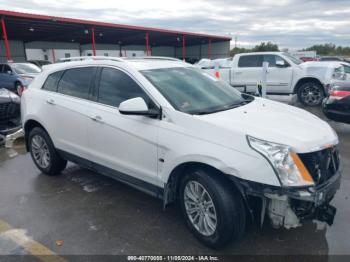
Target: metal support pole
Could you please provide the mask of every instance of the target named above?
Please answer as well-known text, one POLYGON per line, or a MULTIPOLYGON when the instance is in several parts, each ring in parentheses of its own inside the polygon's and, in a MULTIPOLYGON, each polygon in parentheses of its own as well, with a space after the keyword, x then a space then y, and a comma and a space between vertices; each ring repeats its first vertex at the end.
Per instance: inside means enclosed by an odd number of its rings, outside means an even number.
POLYGON ((55 51, 56 50, 52 49, 52 55, 53 63, 56 63, 55 51))
POLYGON ((208 44, 208 58, 211 59, 212 45, 211 47, 212 43, 212 39, 209 39, 208 44))
POLYGON ((185 39, 185 35, 183 35, 182 40, 182 53, 183 61, 185 61, 186 55, 186 48, 185 39))
POLYGON ((96 56, 96 50, 95 35, 95 29, 93 26, 91 30, 92 30, 92 46, 93 56, 96 56))
POLYGON ((146 32, 146 56, 149 56, 150 54, 149 38, 149 32, 146 32))
POLYGON ((3 35, 4 43, 5 41, 6 57, 7 61, 12 61, 11 53, 9 44, 8 39, 6 28, 5 22, 4 18, 1 18, 1 24, 3 35))
POLYGON ((263 62, 262 71, 262 76, 261 81, 258 85, 257 91, 258 95, 264 98, 266 98, 267 80, 267 76, 269 63, 267 62, 263 62))

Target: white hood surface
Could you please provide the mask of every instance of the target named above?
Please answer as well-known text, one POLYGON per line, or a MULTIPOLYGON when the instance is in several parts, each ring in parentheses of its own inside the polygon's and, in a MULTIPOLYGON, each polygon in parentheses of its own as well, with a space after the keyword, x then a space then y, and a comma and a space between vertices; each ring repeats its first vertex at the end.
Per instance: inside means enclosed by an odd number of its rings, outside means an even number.
POLYGON ((338 137, 331 127, 324 121, 312 114, 304 110, 291 106, 265 99, 257 98, 249 104, 237 108, 212 114, 200 116, 200 119, 222 128, 241 132, 248 135, 264 140, 277 143, 288 145, 297 153, 305 153, 319 150, 330 145, 338 144, 338 137))

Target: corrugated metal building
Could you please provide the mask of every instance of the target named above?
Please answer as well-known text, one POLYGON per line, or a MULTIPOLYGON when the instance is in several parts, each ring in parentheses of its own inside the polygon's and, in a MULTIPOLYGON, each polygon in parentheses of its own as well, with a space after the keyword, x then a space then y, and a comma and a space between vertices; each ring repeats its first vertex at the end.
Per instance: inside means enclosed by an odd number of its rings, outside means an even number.
POLYGON ((53 61, 63 57, 82 55, 134 56, 150 55, 159 56, 169 56, 194 61, 204 58, 214 58, 228 57, 231 37, 218 36, 154 28, 142 27, 68 18, 48 16, 0 10, 2 39, 0 42, 0 61, 12 60, 15 61, 23 61, 34 58, 53 61))

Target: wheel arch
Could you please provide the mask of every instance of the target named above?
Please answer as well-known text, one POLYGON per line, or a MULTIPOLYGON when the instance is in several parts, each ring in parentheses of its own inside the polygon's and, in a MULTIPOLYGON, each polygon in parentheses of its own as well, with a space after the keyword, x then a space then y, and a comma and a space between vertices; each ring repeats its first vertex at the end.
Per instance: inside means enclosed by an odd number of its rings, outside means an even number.
POLYGON ((295 85, 294 87, 293 94, 297 94, 298 91, 302 84, 309 82, 315 82, 322 86, 323 87, 322 89, 324 93, 325 91, 325 90, 322 83, 319 79, 315 77, 310 76, 308 77, 304 77, 298 80, 298 81, 295 85))
POLYGON ((217 175, 217 179, 220 179, 228 183, 232 183, 233 189, 236 189, 242 196, 245 201, 245 196, 244 191, 240 184, 234 179, 234 176, 227 174, 213 165, 207 163, 194 161, 184 162, 179 164, 175 167, 171 171, 166 184, 164 188, 163 205, 165 209, 167 204, 173 203, 177 201, 178 197, 179 190, 179 186, 182 179, 186 174, 190 170, 198 169, 199 170, 204 170, 210 173, 210 174, 217 175))
POLYGON ((25 142, 26 150, 29 151, 29 147, 28 140, 29 134, 32 129, 36 127, 39 127, 46 131, 48 133, 46 128, 38 121, 33 119, 30 119, 26 121, 24 125, 23 124, 25 142))

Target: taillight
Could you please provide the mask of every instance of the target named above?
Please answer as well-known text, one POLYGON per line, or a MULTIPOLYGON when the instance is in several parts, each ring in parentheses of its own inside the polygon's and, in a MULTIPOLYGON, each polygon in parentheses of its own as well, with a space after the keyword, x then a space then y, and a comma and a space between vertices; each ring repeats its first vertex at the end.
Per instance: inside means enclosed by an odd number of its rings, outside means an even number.
POLYGON ((331 90, 330 92, 330 96, 335 98, 339 98, 340 99, 345 97, 350 96, 350 91, 336 90, 331 90))

